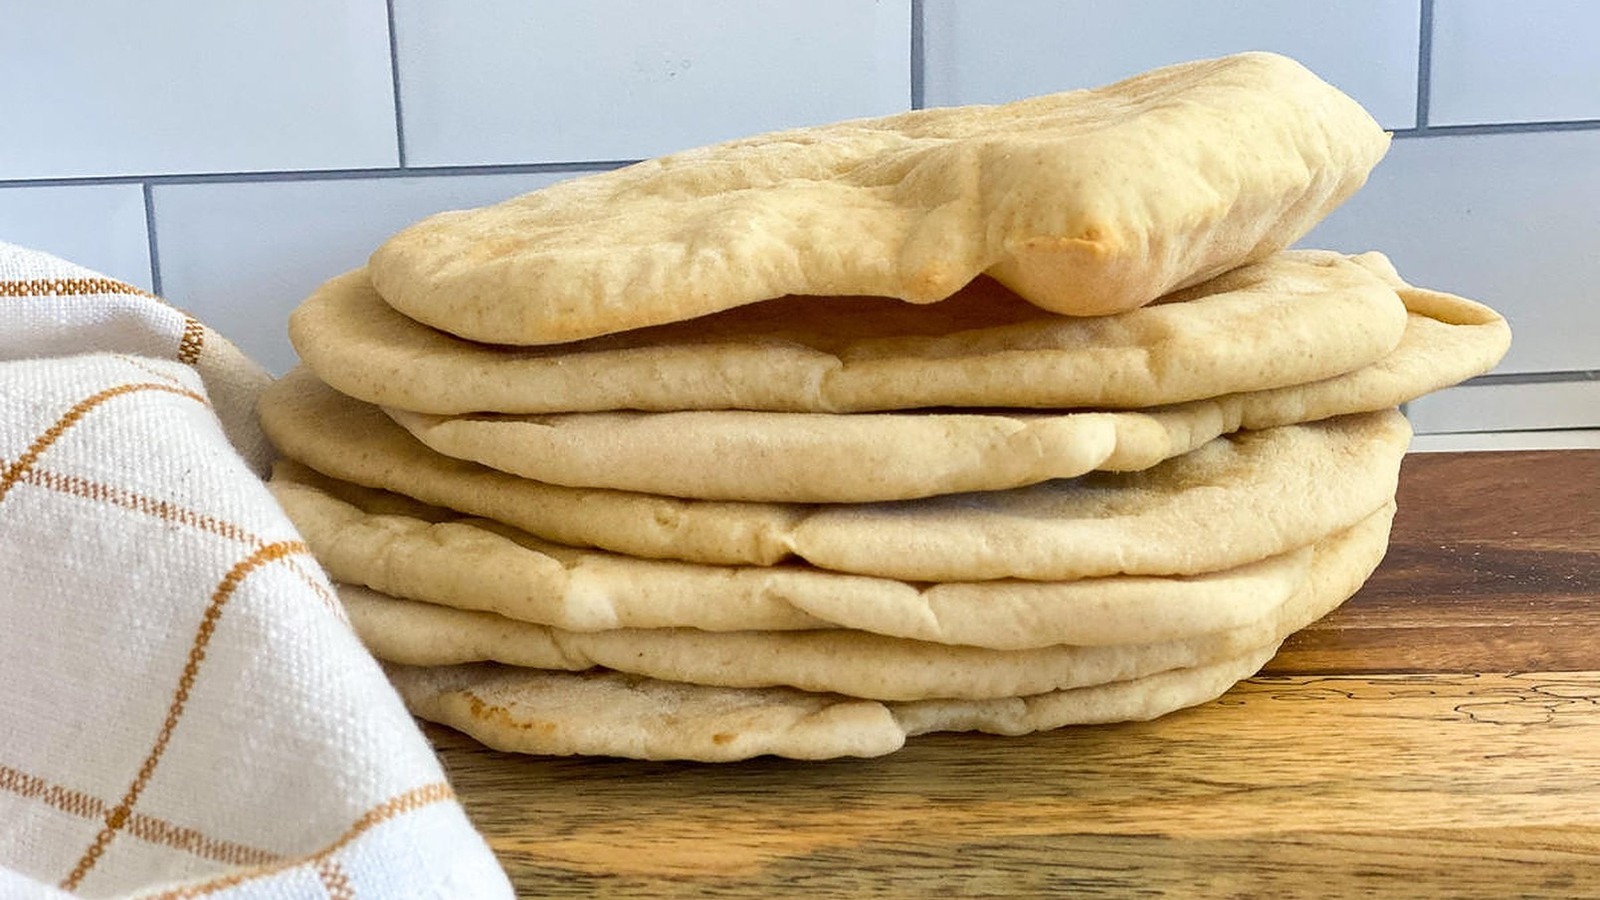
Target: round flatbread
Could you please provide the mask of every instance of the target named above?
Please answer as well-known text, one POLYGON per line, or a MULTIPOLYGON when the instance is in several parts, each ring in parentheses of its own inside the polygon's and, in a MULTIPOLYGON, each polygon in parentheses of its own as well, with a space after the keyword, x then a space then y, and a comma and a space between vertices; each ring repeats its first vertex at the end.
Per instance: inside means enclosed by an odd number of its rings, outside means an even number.
POLYGON ((427 667, 389 665, 384 668, 410 710, 416 716, 458 729, 496 750, 547 755, 596 755, 658 760, 735 761, 768 754, 798 759, 880 756, 901 748, 906 735, 883 703, 786 689, 740 690, 671 683, 617 673, 569 673, 486 665, 427 667))
POLYGON ((690 629, 624 629, 596 632, 571 632, 483 613, 394 598, 358 586, 339 585, 339 594, 356 632, 378 659, 410 665, 447 665, 486 660, 530 668, 581 670, 597 666, 669 681, 727 687, 783 686, 883 700, 984 699, 1027 695, 1142 677, 1160 671, 1204 665, 1272 644, 1329 612, 1358 589, 1384 555, 1394 506, 1390 503, 1352 528, 1317 543, 1306 576, 1285 601, 1255 621, 1236 628, 1178 640, 1092 647, 1063 645, 1008 651, 911 641, 850 630, 709 633, 690 629))
POLYGON ((1136 408, 1314 381, 1359 368, 1389 353, 1404 333, 1405 311, 1392 286, 1357 262, 1326 251, 1291 251, 1240 267, 1139 310, 1103 318, 1067 318, 1035 308, 990 279, 979 279, 942 302, 918 307, 879 297, 786 297, 695 320, 553 347, 517 349, 467 342, 413 322, 386 306, 359 269, 321 285, 290 317, 290 336, 303 360, 318 376, 343 393, 385 406, 439 415, 477 412, 542 413, 628 409, 659 411, 739 409, 796 412, 852 412, 937 407, 1136 408))
POLYGON ((385 412, 421 442, 442 454, 547 483, 575 487, 599 487, 696 499, 819 503, 874 502, 1016 487, 1057 478, 1071 478, 1101 468, 1117 450, 1119 439, 1136 440, 1160 429, 1118 422, 1114 414, 1071 414, 1055 416, 988 414, 848 414, 729 411, 580 413, 555 416, 433 416, 386 408, 385 412))
POLYGON ((291 373, 264 392, 260 405, 263 427, 284 455, 334 478, 392 491, 465 513, 502 521, 559 544, 607 549, 635 556, 735 565, 769 565, 795 558, 826 569, 914 581, 975 581, 1010 577, 1051 582, 1118 574, 1164 575, 1214 572, 1284 553, 1358 521, 1392 496, 1411 429, 1395 410, 1230 435, 1146 471, 1124 474, 1098 473, 1024 488, 881 504, 813 505, 680 500, 648 494, 551 486, 439 455, 414 440, 377 409, 337 394, 305 373, 291 373))
POLYGON ((1277 649, 1271 645, 1231 659, 1191 669, 1174 670, 1128 681, 1009 699, 884 702, 779 688, 741 689, 682 684, 602 671, 572 673, 477 664, 446 667, 384 666, 412 714, 457 729, 496 750, 543 755, 592 755, 654 760, 737 761, 767 754, 803 760, 881 756, 900 749, 908 736, 941 731, 978 731, 1012 736, 1073 725, 1147 720, 1213 699, 1260 669, 1277 649))
MULTIPOLYGON (((441 453, 544 482, 577 487, 601 487, 692 498, 792 502, 874 502, 1016 487, 1098 470, 1136 471, 1189 451, 1222 434, 1392 407, 1492 369, 1509 347, 1510 329, 1495 311, 1462 298, 1399 284, 1409 317, 1400 344, 1382 359, 1360 369, 1307 384, 1236 394, 1138 411, 1046 413, 1021 412, 781 413, 724 410, 668 413, 611 412, 532 416, 491 415, 442 417, 389 409, 388 414, 414 436, 441 453)), ((1385 266, 1382 256, 1368 254, 1367 264, 1385 266)))
POLYGON ((1306 576, 1312 552, 1309 546, 1225 571, 1184 577, 1117 576, 1061 582, 994 581, 967 583, 920 584, 826 571, 802 565, 728 567, 634 557, 549 543, 491 520, 467 518, 392 494, 334 481, 296 464, 279 461, 270 488, 331 578, 398 597, 581 632, 621 629, 685 628, 706 631, 769 631, 847 628, 921 641, 1012 650, 1063 644, 1112 645, 1176 640, 1253 624, 1284 603, 1306 576))
POLYGON ((1285 56, 1250 53, 1158 69, 1097 90, 1069 92, 1001 105, 929 109, 745 138, 560 183, 485 209, 439 214, 406 229, 382 245, 369 262, 375 287, 409 317, 473 340, 509 344, 561 342, 674 321, 785 295, 875 295, 919 302, 940 301, 985 271, 1043 309, 1082 316, 1120 312, 1288 246, 1359 188, 1388 147, 1388 136, 1361 106, 1285 56))

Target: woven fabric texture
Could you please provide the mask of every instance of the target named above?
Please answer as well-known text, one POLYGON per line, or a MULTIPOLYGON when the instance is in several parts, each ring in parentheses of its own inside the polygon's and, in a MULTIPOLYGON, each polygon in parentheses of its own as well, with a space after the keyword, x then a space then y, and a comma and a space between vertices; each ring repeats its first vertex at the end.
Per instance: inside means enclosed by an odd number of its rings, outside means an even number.
POLYGON ((499 897, 512 893, 502 871, 466 818, 425 739, 349 628, 329 583, 260 480, 271 455, 254 419, 254 397, 269 377, 217 334, 147 293, 40 253, 0 243, 0 894, 9 897, 499 897))

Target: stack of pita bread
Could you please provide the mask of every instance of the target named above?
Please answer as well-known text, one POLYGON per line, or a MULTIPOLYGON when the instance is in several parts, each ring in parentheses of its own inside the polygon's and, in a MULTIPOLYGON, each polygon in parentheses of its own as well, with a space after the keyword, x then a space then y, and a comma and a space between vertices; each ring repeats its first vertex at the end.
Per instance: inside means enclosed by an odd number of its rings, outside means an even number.
POLYGON ((1259 669, 1283 639, 1353 595, 1384 553, 1408 428, 1397 405, 1493 367, 1510 342, 1504 320, 1481 304, 1406 284, 1382 256, 1284 250, 1362 184, 1389 138, 1356 103, 1282 56, 1249 54, 1155 70, 1111 86, 993 106, 927 110, 736 140, 564 183, 484 209, 436 215, 394 236, 359 270, 327 282, 294 313, 290 334, 304 362, 263 398, 263 424, 285 458, 273 475, 277 495, 341 589, 352 622, 418 716, 459 728, 497 749, 725 761, 767 753, 800 758, 884 755, 925 731, 972 730, 1014 735, 1076 723, 1145 719, 1209 700, 1259 669))

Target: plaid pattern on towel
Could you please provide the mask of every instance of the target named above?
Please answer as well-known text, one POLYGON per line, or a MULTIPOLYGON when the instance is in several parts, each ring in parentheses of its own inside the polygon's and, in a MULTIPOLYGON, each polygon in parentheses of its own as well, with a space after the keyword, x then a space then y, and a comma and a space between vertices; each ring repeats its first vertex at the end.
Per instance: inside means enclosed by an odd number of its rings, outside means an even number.
POLYGON ((509 896, 510 887, 481 837, 472 829, 425 740, 347 624, 325 577, 259 479, 271 455, 254 420, 254 395, 268 377, 233 347, 191 318, 136 289, 38 253, 0 244, 0 834, 0 896, 451 897, 509 896))

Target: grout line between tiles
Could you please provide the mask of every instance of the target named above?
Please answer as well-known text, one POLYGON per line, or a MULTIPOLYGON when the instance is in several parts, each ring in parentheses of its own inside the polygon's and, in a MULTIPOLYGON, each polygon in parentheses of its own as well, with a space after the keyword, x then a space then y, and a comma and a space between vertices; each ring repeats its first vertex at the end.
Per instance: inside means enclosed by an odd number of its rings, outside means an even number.
POLYGON ((1396 138, 1441 138, 1455 136, 1543 133, 1600 130, 1600 119, 1544 122, 1502 123, 1442 126, 1432 125, 1425 128, 1394 129, 1390 132, 1396 138))
POLYGON ((910 102, 912 110, 925 108, 925 21, 924 0, 910 0, 910 102))
POLYGON ((147 249, 151 274, 151 292, 159 296, 163 295, 162 277, 160 263, 152 185, 147 182, 141 184, 147 234, 147 249))
MULTIPOLYGON (((606 171, 637 163, 639 159, 618 159, 524 163, 455 165, 280 171, 150 174, 0 179, 0 189, 10 188, 139 184, 144 185, 172 185, 269 182, 513 174, 580 173, 606 171)), ((1553 122, 1503 123, 1474 125, 1429 126, 1424 129, 1394 129, 1390 132, 1397 139, 1484 135, 1550 133, 1600 130, 1600 118, 1553 122)))
POLYGON ((1416 131, 1426 133, 1430 129, 1431 79, 1434 24, 1434 0, 1420 0, 1416 114, 1416 131))
POLYGON ((1480 376, 1462 382, 1462 386, 1480 386, 1569 383, 1600 381, 1600 369, 1545 372, 1511 373, 1497 373, 1480 376))
POLYGON ((402 169, 407 168, 407 161, 399 63, 398 44, 394 0, 386 0, 388 36, 394 111, 397 157, 398 166, 402 169))
MULTIPOLYGON (((151 174, 0 179, 0 188, 134 184, 167 185, 388 178, 397 177, 600 172, 638 163, 640 159, 617 159, 522 163, 453 165, 281 171, 151 174)), ((1432 126, 1422 129, 1392 129, 1391 134, 1398 139, 1485 135, 1551 133, 1600 130, 1600 119, 1563 121, 1432 126)))
POLYGON ((1492 426, 1453 426, 1440 430, 1416 431, 1415 436, 1513 435, 1590 434, 1600 437, 1600 429, 1580 426, 1561 426, 1496 428, 1492 426))
POLYGON ((317 170, 161 174, 153 175, 84 176, 32 179, 0 179, 0 188, 130 184, 173 185, 362 179, 470 175, 574 173, 605 171, 637 163, 637 159, 595 161, 443 166, 425 166, 317 170))

